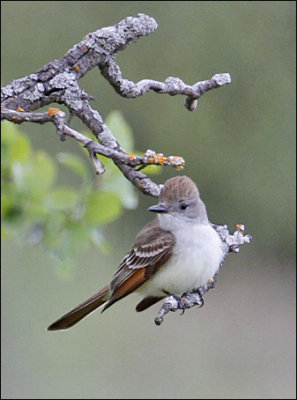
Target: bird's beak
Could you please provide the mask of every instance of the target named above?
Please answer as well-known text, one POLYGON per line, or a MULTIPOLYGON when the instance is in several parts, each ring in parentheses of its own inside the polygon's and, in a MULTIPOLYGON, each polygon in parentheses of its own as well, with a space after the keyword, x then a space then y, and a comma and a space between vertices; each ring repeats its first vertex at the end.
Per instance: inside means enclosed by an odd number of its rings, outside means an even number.
POLYGON ((161 204, 157 204, 157 205, 152 206, 148 208, 148 212, 149 211, 160 213, 168 213, 170 210, 170 208, 165 206, 166 205, 161 204))

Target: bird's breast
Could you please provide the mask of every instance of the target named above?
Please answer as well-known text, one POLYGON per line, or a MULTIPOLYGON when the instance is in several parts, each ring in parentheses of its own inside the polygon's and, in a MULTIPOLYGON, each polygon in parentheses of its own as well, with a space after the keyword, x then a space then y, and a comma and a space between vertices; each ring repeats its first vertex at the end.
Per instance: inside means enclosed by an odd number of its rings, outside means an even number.
POLYGON ((198 288, 206 284, 208 280, 213 278, 219 267, 223 257, 222 243, 217 233, 210 225, 188 226, 185 225, 182 229, 173 232, 176 238, 176 243, 171 257, 166 264, 159 269, 139 290, 146 295, 162 295, 166 291, 173 294, 180 295, 195 288, 198 288))

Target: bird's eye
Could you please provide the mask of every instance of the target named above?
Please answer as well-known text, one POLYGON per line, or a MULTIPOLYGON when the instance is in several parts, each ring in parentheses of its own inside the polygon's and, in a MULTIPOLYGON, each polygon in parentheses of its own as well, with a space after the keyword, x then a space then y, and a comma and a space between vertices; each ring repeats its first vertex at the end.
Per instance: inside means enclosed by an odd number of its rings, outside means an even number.
POLYGON ((182 210, 186 210, 186 208, 190 205, 188 204, 183 202, 181 203, 180 204, 180 209, 182 210))

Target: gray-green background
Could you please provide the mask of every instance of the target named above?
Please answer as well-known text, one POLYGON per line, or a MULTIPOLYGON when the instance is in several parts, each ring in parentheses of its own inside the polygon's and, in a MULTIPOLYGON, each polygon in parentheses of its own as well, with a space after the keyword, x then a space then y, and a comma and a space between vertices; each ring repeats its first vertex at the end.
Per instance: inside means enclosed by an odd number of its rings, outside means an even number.
MULTIPOLYGON (((206 94, 195 112, 190 114, 183 106, 184 98, 149 93, 132 101, 119 97, 95 68, 81 80, 81 86, 97 99, 93 104, 104 117, 113 109, 121 110, 134 132, 136 148, 143 151, 149 148, 165 153, 182 155, 186 161, 185 173, 196 181, 212 222, 228 224, 232 230, 236 223, 244 223, 254 239, 251 244, 242 247, 239 254, 229 256, 221 272, 215 289, 207 294, 204 308, 190 310, 181 317, 177 313, 167 316, 161 328, 153 324, 159 305, 139 314, 133 311, 138 299, 136 295, 129 296, 102 315, 99 311, 68 332, 49 332, 44 329, 50 322, 94 292, 108 281, 142 225, 151 219, 145 209, 156 201, 141 195, 138 209, 128 212, 104 231, 113 248, 109 256, 100 254, 97 250, 81 253, 79 261, 68 279, 62 280, 56 275, 54 262, 39 248, 25 243, 20 247, 7 241, 2 244, 2 398, 295 398, 295 82, 295 2, 242 2, 158 1, 154 2, 62 1, 2 2, 2 85, 33 72, 53 59, 61 57, 88 33, 140 12, 155 18, 160 26, 157 31, 129 46, 116 57, 125 77, 135 81, 146 78, 164 80, 169 76, 178 76, 190 85, 220 72, 230 72, 233 84, 206 94)), ((47 149, 54 156, 59 150, 80 153, 70 139, 63 143, 59 142, 52 126, 23 125, 22 129, 31 135, 34 147, 47 149)), ((179 172, 166 168, 155 178, 159 183, 179 172)), ((61 179, 75 183, 75 179, 61 171, 61 179)))

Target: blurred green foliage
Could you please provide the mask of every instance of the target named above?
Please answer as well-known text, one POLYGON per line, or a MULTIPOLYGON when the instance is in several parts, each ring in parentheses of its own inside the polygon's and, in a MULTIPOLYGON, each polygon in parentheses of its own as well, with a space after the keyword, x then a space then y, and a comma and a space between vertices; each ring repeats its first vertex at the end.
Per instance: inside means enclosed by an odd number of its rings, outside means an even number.
MULTIPOLYGON (((92 180, 92 173, 85 157, 67 153, 58 153, 55 160, 51 155, 43 150, 34 150, 27 134, 22 131, 18 126, 5 121, 2 126, 1 145, 2 159, 2 199, 1 203, 2 225, 2 238, 20 241, 25 240, 33 244, 42 243, 50 254, 60 262, 60 271, 68 271, 74 260, 79 250, 88 248, 92 244, 96 245, 101 251, 106 251, 108 244, 104 238, 102 230, 103 226, 116 220, 123 212, 124 208, 131 209, 136 207, 138 203, 137 194, 132 185, 128 182, 110 159, 102 157, 106 170, 99 187, 94 187, 92 180), (76 186, 64 184, 57 184, 57 178, 59 171, 57 160, 60 167, 67 168, 80 177, 80 186, 76 186)), ((134 147, 132 131, 120 112, 114 111, 107 117, 106 122, 126 149, 132 152, 134 147)))

